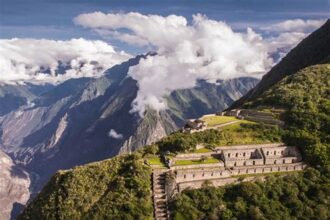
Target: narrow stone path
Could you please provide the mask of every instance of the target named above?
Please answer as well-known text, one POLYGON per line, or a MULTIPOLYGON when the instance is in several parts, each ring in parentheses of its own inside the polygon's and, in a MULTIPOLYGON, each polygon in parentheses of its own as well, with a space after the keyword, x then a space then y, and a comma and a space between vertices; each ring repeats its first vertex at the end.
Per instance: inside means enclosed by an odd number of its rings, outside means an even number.
POLYGON ((155 219, 158 220, 169 220, 167 202, 167 198, 165 190, 165 178, 166 174, 165 171, 154 171, 153 174, 153 193, 154 211, 155 219))

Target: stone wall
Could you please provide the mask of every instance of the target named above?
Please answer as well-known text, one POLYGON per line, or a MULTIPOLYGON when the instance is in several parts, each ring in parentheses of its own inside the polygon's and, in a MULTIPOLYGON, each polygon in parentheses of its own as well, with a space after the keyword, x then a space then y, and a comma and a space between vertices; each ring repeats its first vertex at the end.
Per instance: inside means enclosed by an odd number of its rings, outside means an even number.
POLYGON ((241 182, 243 177, 244 181, 249 181, 262 178, 266 178, 264 174, 278 172, 302 171, 307 165, 302 162, 302 158, 298 148, 286 146, 282 143, 274 143, 272 144, 248 145, 240 145, 228 147, 217 147, 214 152, 187 154, 180 154, 175 157, 174 160, 194 160, 199 159, 203 156, 221 158, 224 162, 208 164, 202 164, 175 166, 172 166, 168 172, 172 172, 174 181, 173 192, 175 193, 187 188, 200 188, 206 181, 215 186, 222 186, 228 184, 241 182))
POLYGON ((265 159, 265 164, 279 164, 296 163, 302 161, 302 158, 300 153, 297 147, 280 146, 278 147, 273 147, 261 148, 263 156, 265 159))
POLYGON ((261 165, 265 162, 264 161, 262 154, 259 148, 253 147, 255 148, 238 148, 222 150, 222 157, 227 167, 239 166, 256 165, 261 165))
POLYGON ((243 166, 256 165, 263 165, 264 163, 264 159, 260 158, 262 159, 247 159, 231 160, 226 160, 225 163, 227 167, 243 166))
POLYGON ((214 163, 202 164, 186 165, 180 165, 172 166, 171 165, 170 170, 174 170, 189 169, 193 169, 206 168, 223 167, 224 167, 224 163, 221 161, 218 163, 214 163))
POLYGON ((217 155, 217 153, 213 152, 207 152, 205 153, 190 153, 182 154, 178 154, 171 160, 184 160, 199 159, 203 156, 207 156, 206 157, 217 155))
POLYGON ((221 153, 222 150, 235 150, 252 149, 250 148, 255 149, 259 148, 274 147, 282 146, 285 144, 281 143, 271 143, 267 144, 259 144, 241 145, 223 146, 216 147, 215 150, 220 153, 221 153))
MULTIPOLYGON (((188 188, 195 189, 201 188, 202 186, 205 182, 205 180, 198 180, 200 181, 195 181, 179 183, 177 187, 178 188, 178 192, 180 192, 183 190, 188 188)), ((237 180, 237 178, 219 178, 217 179, 209 180, 209 181, 212 185, 217 187, 218 186, 223 186, 227 184, 235 183, 237 180)))
MULTIPOLYGON (((215 176, 211 178, 204 179, 200 178, 190 178, 184 178, 183 179, 181 175, 178 182, 177 180, 177 191, 180 192, 186 188, 190 188, 194 189, 201 188, 203 184, 207 181, 214 186, 223 186, 227 184, 240 183, 240 175, 264 174, 278 172, 282 172, 299 171, 303 170, 307 165, 303 163, 297 163, 295 164, 282 165, 272 166, 264 166, 246 167, 236 168, 230 171, 232 173, 224 175, 224 171, 222 171, 223 175, 221 176, 215 176)), ((263 176, 248 176, 243 179, 243 181, 252 181, 258 179, 263 179, 263 176)))
POLYGON ((254 159, 261 159, 263 158, 261 153, 259 149, 257 148, 251 148, 249 149, 232 149, 224 150, 222 151, 223 159, 224 157, 225 161, 230 160, 235 160, 254 159))
POLYGON ((171 169, 175 170, 180 169, 190 169, 206 167, 213 167, 217 166, 222 167, 224 166, 229 167, 243 166, 260 165, 267 164, 271 165, 278 164, 285 164, 301 162, 302 158, 300 153, 297 147, 291 147, 283 145, 283 143, 274 143, 272 144, 246 145, 240 145, 228 147, 216 147, 215 152, 197 153, 179 154, 171 160, 171 164, 175 164, 175 161, 180 160, 198 160, 203 157, 213 157, 223 160, 218 163, 210 164, 203 164, 175 166, 171 166, 171 169))
POLYGON ((295 163, 301 161, 296 157, 284 157, 282 158, 265 158, 265 164, 269 165, 276 164, 286 164, 295 163))
POLYGON ((223 169, 218 168, 216 169, 206 169, 188 170, 184 170, 176 171, 176 181, 177 183, 193 181, 200 180, 205 180, 221 178, 227 177, 231 176, 230 171, 223 169))
POLYGON ((277 165, 272 165, 256 166, 236 167, 235 168, 231 170, 231 175, 235 175, 254 174, 259 174, 277 172, 296 171, 303 170, 306 166, 305 164, 301 163, 294 163, 296 164, 291 164, 283 165, 285 164, 277 165))

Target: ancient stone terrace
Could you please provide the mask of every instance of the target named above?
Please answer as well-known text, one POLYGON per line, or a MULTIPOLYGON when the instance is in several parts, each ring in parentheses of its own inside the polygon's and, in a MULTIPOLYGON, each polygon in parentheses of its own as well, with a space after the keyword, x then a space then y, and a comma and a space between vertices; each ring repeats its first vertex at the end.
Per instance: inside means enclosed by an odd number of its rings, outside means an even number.
MULTIPOLYGON (((251 109, 231 109, 233 110, 225 111, 217 113, 217 115, 226 116, 233 116, 240 119, 244 119, 257 122, 261 122, 266 124, 270 124, 282 126, 284 125, 284 122, 280 120, 275 118, 271 112, 264 112, 251 109)), ((279 111, 273 110, 271 111, 276 112, 278 112, 279 111)))
POLYGON ((278 164, 284 164, 302 162, 302 157, 297 147, 287 146, 281 143, 273 143, 271 144, 243 145, 230 146, 216 147, 214 151, 202 153, 195 153, 179 154, 172 158, 169 164, 172 170, 180 169, 184 169, 210 167, 227 167, 227 168, 239 166, 265 165, 278 164), (216 164, 203 164, 203 163, 192 165, 175 166, 176 161, 181 160, 200 160, 203 158, 201 157, 210 158, 210 157, 220 159, 216 164))
POLYGON ((232 146, 228 146, 216 147, 213 151, 201 153, 197 153, 179 154, 171 158, 168 164, 169 168, 161 171, 167 178, 170 182, 164 182, 165 177, 160 178, 154 175, 153 181, 154 191, 155 219, 168 219, 169 214, 167 208, 167 204, 166 200, 170 199, 173 195, 187 188, 200 188, 206 181, 215 186, 221 186, 242 181, 240 178, 244 175, 243 181, 252 181, 256 179, 264 178, 264 174, 279 172, 299 171, 304 169, 307 165, 302 162, 302 157, 297 147, 286 146, 282 143, 277 143, 273 144, 242 145, 232 146), (177 164, 178 161, 195 161, 195 163, 181 163, 177 164), (208 158, 211 162, 207 163, 208 158))
POLYGON ((199 153, 179 154, 172 158, 170 169, 174 174, 176 186, 179 191, 189 186, 194 188, 201 185, 203 182, 207 180, 218 186, 231 182, 235 182, 236 180, 235 176, 250 174, 260 174, 276 172, 281 172, 302 170, 306 165, 302 161, 301 155, 297 147, 286 146, 282 143, 275 143, 271 144, 243 145, 217 147, 211 152, 199 153), (176 166, 174 161, 181 160, 201 160, 202 157, 207 158, 213 157, 219 159, 219 162, 215 163, 205 163, 176 166))
POLYGON ((188 180, 200 180, 211 179, 215 179, 223 177, 229 177, 231 174, 228 170, 223 167, 218 168, 216 167, 208 167, 210 168, 193 169, 195 170, 188 169, 190 170, 184 169, 180 170, 176 170, 176 181, 179 182, 184 182, 188 180))

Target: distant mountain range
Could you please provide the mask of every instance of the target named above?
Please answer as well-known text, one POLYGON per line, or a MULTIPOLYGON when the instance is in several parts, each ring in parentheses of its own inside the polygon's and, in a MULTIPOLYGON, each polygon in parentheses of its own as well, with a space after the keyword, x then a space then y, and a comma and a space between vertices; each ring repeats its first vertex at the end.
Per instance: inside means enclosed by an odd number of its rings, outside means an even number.
MULTIPOLYGON (((300 173, 271 176, 255 183, 241 183, 219 189, 205 186, 202 190, 180 192, 170 207, 173 215, 180 219, 328 219, 330 215, 328 208, 329 170, 329 123, 330 21, 328 20, 322 27, 304 40, 267 74, 260 83, 245 96, 233 104, 230 108, 244 107, 270 111, 274 109, 281 110, 279 117, 285 121, 285 125, 279 133, 286 144, 299 147, 302 152, 304 161, 317 169, 309 168, 300 173)), ((86 163, 91 157, 99 159, 103 158, 98 153, 104 152, 109 156, 118 152, 132 150, 142 144, 147 144, 171 131, 182 122, 184 118, 195 117, 203 113, 213 112, 226 108, 226 104, 242 94, 247 89, 243 85, 252 85, 255 81, 248 79, 240 79, 222 82, 218 86, 201 83, 199 87, 190 90, 176 91, 168 97, 169 109, 158 114, 149 110, 144 118, 140 119, 128 113, 131 101, 135 96, 137 88, 135 82, 129 78, 120 77, 118 72, 127 72, 127 64, 138 61, 139 57, 111 69, 101 82, 105 83, 109 79, 108 89, 114 88, 114 96, 106 96, 107 90, 90 89, 86 96, 78 95, 72 109, 64 112, 65 129, 60 129, 63 139, 77 142, 67 142, 65 150, 56 144, 51 147, 38 150, 35 155, 42 159, 31 159, 46 166, 46 162, 55 167, 55 161, 60 161, 57 154, 64 156, 62 162, 66 165, 73 164, 75 155, 86 163), (116 145, 104 138, 110 127, 123 134, 123 140, 112 140, 116 145), (80 99, 91 101, 94 108, 81 108, 80 99), (80 129, 79 138, 64 139, 75 133, 73 129, 80 129), (93 95, 99 93, 106 101, 98 103, 93 95), (47 158, 38 155, 52 151, 54 156, 47 158), (83 119, 93 111, 96 118, 83 119), (69 129, 74 118, 76 127, 69 129), (110 147, 113 151, 105 151, 106 147, 110 147), (88 143, 96 143, 90 148, 88 143)), ((150 177, 151 169, 143 163, 143 155, 159 155, 158 149, 146 148, 141 153, 120 156, 97 163, 81 166, 71 170, 56 173, 39 195, 25 210, 19 219, 47 218, 56 220, 60 215, 65 218, 88 219, 151 219, 153 215, 150 177), (113 170, 114 175, 108 171, 113 170)), ((187 143, 184 139, 194 136, 188 134, 182 135, 172 134, 169 139, 174 142, 187 143)), ((13 155, 20 156, 24 151, 17 150, 13 155)), ((92 79, 93 85, 100 79, 92 79)), ((27 163, 28 167, 35 163, 27 163)), ((79 91, 85 91, 88 86, 79 91)), ((56 143, 66 143, 60 140, 56 143)), ((212 137, 206 135, 205 139, 212 137)), ((197 133, 202 136, 203 132, 197 133)))
POLYGON ((0 89, 0 149, 14 160, 16 164, 20 164, 30 175, 32 184, 30 188, 33 194, 38 191, 58 169, 68 169, 74 166, 105 159, 124 152, 133 151, 138 148, 156 141, 182 126, 186 119, 198 117, 205 114, 223 110, 255 86, 258 80, 254 78, 242 78, 223 81, 219 81, 217 85, 201 81, 195 88, 175 91, 167 97, 168 109, 160 112, 148 109, 143 118, 129 112, 131 108, 131 103, 135 99, 138 89, 136 81, 127 76, 129 67, 137 64, 145 56, 138 56, 119 65, 113 67, 105 72, 104 76, 97 78, 86 78, 70 79, 56 86, 48 84, 44 85, 22 84, 15 85, 1 84, 0 89), (118 136, 112 136, 108 133, 112 130, 118 136))

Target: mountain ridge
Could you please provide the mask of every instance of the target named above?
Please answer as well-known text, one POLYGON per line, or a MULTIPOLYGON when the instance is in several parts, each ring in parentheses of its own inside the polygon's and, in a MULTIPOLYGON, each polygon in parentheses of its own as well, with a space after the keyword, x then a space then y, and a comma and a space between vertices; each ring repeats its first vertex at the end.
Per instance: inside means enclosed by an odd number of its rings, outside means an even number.
POLYGON ((266 74, 262 78, 256 87, 252 89, 246 94, 238 100, 231 105, 230 109, 237 108, 244 103, 260 95, 265 91, 285 77, 285 76, 293 74, 303 68, 306 67, 324 62, 329 59, 330 53, 330 18, 321 27, 312 33, 304 39, 294 48, 277 64, 266 74))
POLYGON ((149 109, 143 119, 136 114, 130 114, 131 104, 135 98, 138 90, 137 82, 126 75, 129 67, 137 64, 144 56, 138 56, 123 63, 115 66, 106 71, 103 77, 97 78, 87 78, 71 79, 40 94, 39 98, 33 98, 29 106, 23 105, 12 111, 0 117, 0 148, 13 158, 16 162, 25 166, 27 170, 33 174, 32 183, 32 192, 37 192, 47 182, 49 177, 59 169, 68 169, 74 166, 105 159, 121 153, 133 151, 144 145, 149 144, 181 127, 187 118, 198 117, 202 114, 217 111, 223 109, 255 85, 258 80, 252 78, 236 79, 222 82, 217 86, 201 81, 196 88, 176 91, 167 98, 171 103, 170 108, 158 113, 149 109), (108 133, 112 129, 123 136, 121 138, 111 138, 108 133), (183 100, 173 100, 179 93, 183 100), (194 105, 198 111, 185 111, 185 109, 194 109, 194 105), (219 102, 213 101, 218 97, 219 102))

